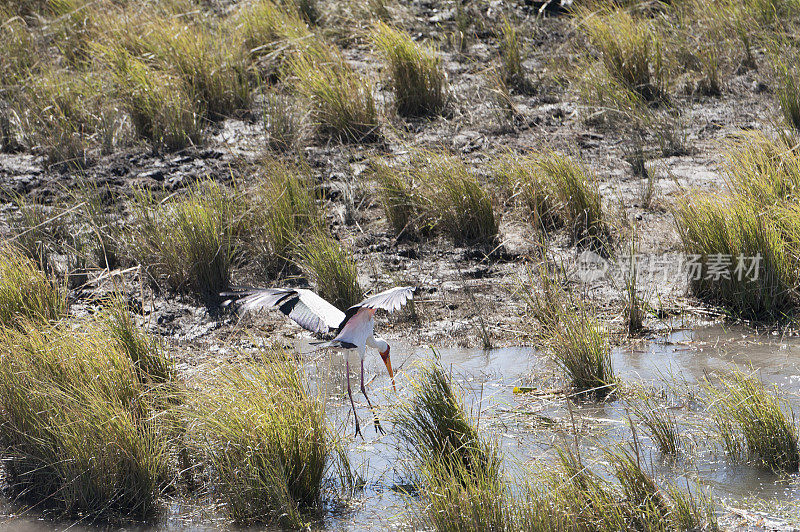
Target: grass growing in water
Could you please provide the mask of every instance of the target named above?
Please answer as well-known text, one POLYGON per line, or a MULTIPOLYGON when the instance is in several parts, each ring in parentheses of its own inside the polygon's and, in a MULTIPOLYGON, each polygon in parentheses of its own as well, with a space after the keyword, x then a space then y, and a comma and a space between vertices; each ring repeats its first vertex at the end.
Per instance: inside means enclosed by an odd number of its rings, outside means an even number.
POLYGON ((269 275, 276 275, 282 272, 295 257, 299 251, 297 242, 310 233, 319 230, 321 218, 307 174, 307 169, 301 166, 294 166, 271 158, 263 162, 259 171, 259 179, 250 196, 248 214, 253 242, 247 243, 255 249, 264 268, 269 275))
POLYGON ((46 274, 39 269, 34 262, 12 246, 7 244, 0 246, 0 326, 7 327, 23 326, 26 322, 43 323, 56 320, 65 316, 67 307, 66 290, 59 282, 49 279, 46 274))
POLYGON ((43 503, 67 514, 122 515, 139 519, 151 518, 159 510, 158 499, 162 489, 171 479, 170 453, 172 432, 163 417, 156 420, 162 400, 161 387, 144 382, 119 340, 100 323, 84 322, 77 328, 66 324, 44 331, 33 325, 20 331, 4 330, 0 333, 0 418, 0 440, 4 449, 6 478, 13 491, 36 503, 43 503))
POLYGON ((633 414, 649 433, 652 440, 661 453, 668 455, 674 455, 678 453, 681 447, 681 442, 678 424, 674 416, 665 405, 661 404, 655 397, 642 391, 641 393, 637 393, 629 405, 633 414))
POLYGON ((710 397, 717 431, 722 441, 725 451, 734 458, 752 460, 772 470, 796 472, 800 463, 800 455, 798 451, 798 433, 793 413, 784 402, 778 397, 776 388, 764 385, 757 376, 741 372, 737 370, 714 385, 707 383, 706 389, 710 397))
POLYGON ((205 392, 199 392, 190 412, 201 452, 212 467, 213 477, 228 514, 238 523, 277 522, 295 528, 305 527, 303 513, 319 504, 323 478, 328 467, 333 446, 325 420, 323 403, 309 394, 300 371, 286 353, 278 350, 263 353, 261 363, 225 370, 205 392))
POLYGON ((382 22, 377 22, 370 38, 389 63, 390 83, 395 96, 395 107, 399 115, 409 117, 436 115, 442 112, 447 102, 447 87, 446 76, 434 51, 427 49, 413 41, 410 35, 395 29, 382 22))
POLYGON ((539 322, 541 342, 548 349, 554 360, 565 372, 575 392, 583 396, 602 399, 614 391, 616 382, 611 359, 611 352, 607 334, 595 316, 585 305, 574 298, 548 270, 545 262, 536 271, 528 268, 526 276, 519 281, 519 292, 529 308, 533 318, 539 322))
POLYGON ((412 397, 400 407, 394 416, 394 422, 408 454, 413 459, 415 484, 419 492, 427 498, 423 519, 425 525, 439 531, 479 529, 502 530, 509 521, 511 497, 502 479, 502 467, 499 454, 494 444, 481 436, 476 425, 470 420, 452 388, 451 382, 440 366, 430 365, 422 368, 415 382, 412 397))

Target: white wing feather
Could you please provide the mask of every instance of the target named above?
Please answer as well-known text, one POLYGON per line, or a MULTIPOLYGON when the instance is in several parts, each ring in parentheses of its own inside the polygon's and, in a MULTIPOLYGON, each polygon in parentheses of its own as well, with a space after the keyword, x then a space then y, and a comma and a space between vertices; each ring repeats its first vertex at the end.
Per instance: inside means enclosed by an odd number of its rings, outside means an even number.
POLYGON ((239 308, 244 311, 255 311, 276 308, 304 328, 310 331, 320 333, 326 333, 333 329, 337 329, 345 318, 345 314, 310 290, 298 289, 275 288, 249 291, 246 296, 238 300, 239 308))
POLYGON ((399 309, 409 300, 413 298, 414 287, 405 286, 403 287, 397 287, 389 289, 367 298, 352 308, 358 307, 362 308, 379 309, 385 310, 389 312, 393 312, 399 309))

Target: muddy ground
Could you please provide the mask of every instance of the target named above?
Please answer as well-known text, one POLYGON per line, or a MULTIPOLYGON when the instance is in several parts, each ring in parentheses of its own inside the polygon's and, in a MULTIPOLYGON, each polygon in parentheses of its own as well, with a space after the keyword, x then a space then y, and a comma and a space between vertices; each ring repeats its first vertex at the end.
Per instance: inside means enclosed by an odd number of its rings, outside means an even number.
MULTIPOLYGON (((387 224, 373 183, 366 177, 369 160, 377 155, 400 161, 411 147, 444 148, 462 156, 478 175, 486 176, 485 162, 492 156, 508 150, 521 153, 557 150, 579 157, 596 173, 619 257, 630 251, 631 235, 637 235, 638 251, 648 257, 641 274, 658 274, 639 288, 655 310, 645 323, 651 331, 667 327, 664 317, 681 313, 689 321, 715 314, 687 295, 686 277, 679 272, 663 274, 664 266, 679 263, 681 247, 669 207, 683 191, 691 189, 721 190, 724 143, 745 129, 770 129, 778 111, 766 77, 757 69, 740 68, 726 79, 722 95, 713 97, 684 94, 674 97, 686 154, 662 157, 657 145, 644 139, 649 168, 656 176, 655 200, 647 207, 640 200, 647 179, 635 176, 625 157, 636 141, 624 128, 592 125, 592 111, 583 105, 576 90, 562 79, 557 65, 569 65, 581 39, 570 17, 549 13, 537 17, 537 5, 491 2, 476 9, 465 49, 459 53, 452 44, 457 14, 454 4, 422 1, 389 6, 393 16, 414 35, 438 45, 453 93, 449 115, 431 120, 404 121, 393 114, 380 63, 369 47, 358 39, 340 39, 349 62, 375 82, 377 100, 383 111, 382 140, 374 144, 340 145, 311 137, 304 151, 325 199, 325 210, 334 235, 352 247, 358 262, 362 286, 370 293, 399 283, 419 286, 414 309, 382 320, 381 334, 422 344, 470 346, 481 345, 485 327, 494 346, 532 344, 532 328, 516 290, 527 265, 538 255, 537 238, 532 227, 509 202, 497 197, 501 244, 488 258, 483 250, 455 247, 447 238, 397 242, 387 224), (498 36, 492 30, 508 15, 519 23, 524 45, 524 66, 535 87, 530 94, 513 94, 516 117, 505 120, 493 99, 487 73, 498 61, 498 36)), ((48 204, 69 204, 71 189, 85 179, 126 195, 137 185, 160 191, 176 191, 199 178, 248 180, 248 164, 267 154, 265 135, 257 116, 226 120, 212 133, 205 145, 176 154, 160 155, 140 147, 100 158, 82 173, 48 167, 35 151, 0 155, 0 182, 5 198, 1 216, 4 220, 15 211, 8 197, 14 192, 48 204)), ((304 333, 278 314, 242 318, 208 309, 190 297, 151 293, 128 267, 118 277, 95 271, 84 289, 74 294, 74 313, 90 307, 93 296, 113 288, 115 279, 123 276, 130 292, 140 299, 147 324, 177 347, 192 365, 197 357, 216 357, 211 347, 247 330, 262 336, 291 338, 304 333)), ((589 281, 577 273, 582 251, 570 245, 567 234, 554 234, 548 241, 550 256, 563 265, 573 283, 594 304, 615 334, 621 332, 624 301, 619 270, 589 281)), ((267 285, 272 283, 243 271, 234 276, 234 284, 267 285)), ((281 279, 274 284, 298 284, 303 280, 281 279)), ((331 30, 333 40, 342 32, 331 30)))

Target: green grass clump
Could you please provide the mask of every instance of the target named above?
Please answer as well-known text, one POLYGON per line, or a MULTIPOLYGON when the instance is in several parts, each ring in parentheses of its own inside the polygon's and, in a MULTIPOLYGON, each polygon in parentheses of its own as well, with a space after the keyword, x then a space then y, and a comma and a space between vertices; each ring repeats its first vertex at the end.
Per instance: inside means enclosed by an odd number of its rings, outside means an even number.
POLYGON ((696 197, 686 199, 678 205, 674 214, 686 252, 699 258, 700 274, 691 274, 690 287, 695 295, 711 303, 722 305, 734 314, 747 319, 780 319, 797 306, 798 296, 796 290, 798 275, 798 265, 791 244, 787 244, 781 225, 800 223, 797 212, 782 212, 783 221, 775 220, 776 212, 766 214, 751 204, 740 201, 733 203, 708 198, 696 197), (729 272, 717 279, 713 273, 709 275, 709 265, 717 257, 729 264, 729 272), (752 275, 743 270, 740 274, 735 271, 740 256, 749 261, 751 257, 760 257, 758 264, 748 263, 757 266, 752 275))
POLYGON ((432 364, 422 367, 413 384, 413 393, 409 401, 402 404, 394 415, 394 423, 401 439, 405 442, 407 451, 417 464, 427 464, 438 459, 449 465, 452 471, 460 471, 466 474, 479 473, 497 477, 501 468, 499 456, 493 446, 481 437, 475 424, 469 418, 454 391, 450 380, 441 367, 432 364), (457 467, 457 463, 463 466, 463 470, 457 467))
POLYGON ((557 447, 558 457, 556 470, 545 476, 544 485, 533 489, 528 514, 538 517, 536 530, 648 530, 657 531, 718 530, 711 503, 704 497, 696 497, 672 486, 662 489, 644 469, 636 452, 621 448, 605 451, 610 475, 602 476, 589 469, 574 451, 557 447))
POLYGON ((773 60, 773 67, 775 71, 776 85, 776 93, 779 105, 785 120, 788 125, 796 130, 800 130, 800 75, 795 67, 796 61, 785 58, 777 58, 773 60))
POLYGON ((287 164, 273 159, 262 162, 258 183, 251 192, 250 207, 248 214, 250 220, 252 241, 246 244, 255 250, 264 269, 268 275, 276 275, 285 269, 296 257, 299 252, 297 242, 321 227, 321 217, 314 193, 309 182, 307 169, 287 164))
POLYGON ((337 240, 318 229, 311 232, 303 238, 297 251, 299 264, 304 273, 314 284, 317 288, 317 293, 338 308, 344 310, 360 302, 363 298, 363 292, 358 281, 358 273, 357 266, 350 252, 337 240))
POLYGON ((481 245, 492 249, 496 244, 498 232, 498 221, 495 215, 492 197, 471 174, 462 160, 442 152, 420 151, 415 154, 410 164, 409 173, 418 185, 419 204, 423 220, 429 227, 449 235, 457 244, 470 245, 481 245))
POLYGON ((318 506, 323 481, 334 445, 326 424, 323 404, 309 393, 301 372, 288 354, 281 351, 264 352, 261 363, 224 370, 192 403, 189 415, 192 419, 198 446, 210 467, 214 484, 229 516, 240 525, 260 522, 278 522, 293 528, 304 528, 303 512, 318 506))
POLYGON ((412 238, 417 235, 418 231, 416 217, 418 209, 416 203, 417 199, 412 188, 411 177, 408 172, 398 171, 390 166, 384 161, 377 161, 373 166, 373 175, 377 182, 383 208, 387 219, 395 234, 399 238, 403 237, 412 238))
POLYGON ((5 8, 0 8, 0 58, 0 96, 6 96, 14 92, 19 88, 19 84, 27 78, 35 63, 35 54, 33 53, 34 41, 27 26, 21 19, 15 18, 5 8))
POLYGON ((527 277, 522 278, 519 285, 519 291, 532 316, 539 324, 541 342, 548 350, 557 364, 563 369, 576 393, 582 396, 603 399, 615 390, 616 380, 612 364, 610 347, 607 333, 587 306, 561 285, 543 264, 537 272, 531 269, 527 269, 527 277))
POLYGON ((507 191, 508 196, 517 198, 528 215, 534 228, 541 230, 545 232, 562 226, 567 222, 563 219, 562 206, 550 180, 539 164, 539 159, 535 157, 528 157, 509 153, 496 160, 492 166, 493 177, 500 187, 507 191))
POLYGON ((499 45, 500 57, 500 66, 499 70, 501 81, 506 87, 510 87, 521 93, 529 93, 533 91, 534 87, 528 78, 522 65, 522 43, 517 29, 507 18, 502 25, 502 33, 499 45))
POLYGON ((298 102, 288 96, 275 93, 265 94, 263 105, 263 122, 265 131, 267 135, 267 146, 271 149, 278 152, 286 152, 302 145, 304 134, 304 112, 298 108, 298 102))
POLYGON ((596 177, 591 174, 585 167, 573 159, 554 153, 550 153, 538 160, 538 167, 550 182, 551 187, 561 204, 564 218, 571 228, 576 242, 580 244, 584 244, 599 251, 604 249, 608 242, 609 230, 604 214, 596 177))
POLYGON ((143 54, 152 54, 165 72, 170 72, 182 81, 190 100, 196 104, 210 120, 217 120, 231 116, 238 111, 246 110, 249 106, 250 90, 245 71, 245 60, 240 48, 225 41, 221 36, 200 25, 188 25, 183 23, 158 21, 145 29, 146 39, 143 54))
POLYGON ((565 226, 569 227, 574 242, 603 253, 609 245, 610 232, 603 209, 596 177, 577 161, 554 152, 533 156, 505 155, 492 165, 494 177, 504 188, 513 190, 529 213, 536 228, 545 231, 565 226))
POLYGON ((117 46, 97 48, 110 61, 117 94, 125 109, 130 116, 136 133, 139 137, 149 141, 155 148, 170 151, 177 151, 200 142, 203 131, 201 111, 191 97, 183 81, 174 75, 162 72, 148 65, 125 50, 117 46))
POLYGON ((353 142, 371 141, 378 136, 378 122, 377 111, 370 84, 350 67, 338 50, 320 42, 313 42, 302 51, 295 54, 289 61, 289 70, 294 78, 294 86, 298 93, 308 99, 311 104, 311 117, 321 135, 342 141, 353 142))
POLYGON ((612 80, 642 97, 646 101, 657 101, 667 99, 669 77, 668 62, 664 52, 663 37, 648 19, 637 19, 624 9, 618 8, 613 9, 609 8, 585 17, 582 21, 581 27, 593 47, 597 50, 605 70, 612 80))
POLYGON ((551 328, 548 334, 550 350, 556 362, 568 375, 571 385, 576 392, 592 397, 603 398, 614 390, 615 379, 611 361, 610 347, 607 336, 595 317, 584 309, 566 310, 560 318, 558 324, 551 328))
POLYGON ((310 32, 305 22, 298 16, 296 11, 291 9, 284 9, 271 0, 259 0, 245 7, 233 17, 237 27, 239 38, 248 52, 255 56, 265 55, 273 51, 272 45, 279 41, 286 40, 291 41, 310 36, 310 32))
POLYGON ((796 235, 800 229, 800 211, 794 201, 795 191, 800 183, 800 159, 784 140, 775 141, 760 135, 747 135, 733 146, 729 154, 726 169, 728 176, 728 198, 724 200, 698 195, 685 197, 676 207, 673 213, 686 253, 695 257, 701 271, 690 274, 690 286, 695 295, 709 302, 723 306, 739 317, 757 320, 782 318, 793 311, 798 305, 797 287, 800 276, 800 266, 796 235), (710 269, 715 263, 726 271, 720 276, 710 269))
POLYGON ((156 338, 150 336, 137 325, 132 315, 127 308, 123 300, 119 297, 104 314, 102 323, 105 331, 113 342, 112 344, 118 351, 127 355, 135 370, 138 380, 143 383, 163 385, 175 381, 175 370, 174 363, 166 355, 161 345, 156 338))
POLYGON ((427 49, 413 41, 410 35, 395 29, 382 22, 377 22, 371 36, 372 41, 389 63, 390 84, 395 96, 395 107, 398 114, 407 117, 415 117, 436 115, 442 112, 447 102, 447 87, 446 76, 434 51, 427 49))
POLYGON ((28 105, 32 112, 33 130, 31 134, 32 140, 45 152, 48 163, 81 169, 89 165, 91 151, 98 147, 98 141, 103 133, 104 115, 109 111, 102 106, 103 90, 99 84, 86 77, 52 70, 44 73, 37 78, 31 87, 28 105))
POLYGON ((800 463, 800 455, 798 449, 798 432, 793 413, 785 402, 778 397, 777 390, 774 386, 768 387, 755 375, 747 374, 737 370, 730 375, 721 379, 717 385, 707 384, 706 389, 710 396, 714 422, 726 453, 735 458, 754 461, 772 470, 796 472, 800 463))
POLYGON ((669 455, 674 455, 678 453, 681 447, 681 441, 678 424, 674 416, 665 405, 661 404, 654 396, 643 392, 636 395, 630 405, 631 411, 648 432, 653 442, 662 454, 669 455))
POLYGON ((500 456, 494 444, 482 437, 473 421, 469 419, 446 374, 439 365, 429 365, 422 368, 414 384, 411 398, 400 406, 394 416, 395 427, 413 463, 412 475, 418 491, 427 499, 423 519, 426 526, 435 530, 504 530, 511 521, 511 496, 503 482, 500 456))
POLYGON ((10 245, 3 245, 0 249, 0 327, 18 327, 27 322, 45 323, 49 321, 54 321, 66 315, 67 304, 65 288, 58 282, 50 279, 37 266, 34 261, 22 254, 22 252, 10 245))
POLYGON ((160 387, 143 382, 127 353, 123 352, 115 337, 106 333, 103 324, 85 322, 76 327, 65 324, 49 330, 32 325, 21 331, 5 330, 0 333, 0 355, 3 361, 0 374, 0 437, 5 459, 6 481, 14 492, 36 504, 42 503, 69 515, 112 516, 120 515, 140 519, 152 518, 159 511, 158 497, 171 478, 170 452, 172 431, 159 416, 161 400, 160 387))
POLYGON ((138 190, 134 196, 132 226, 127 236, 127 252, 143 266, 156 286, 179 292, 191 292, 210 302, 221 292, 228 288, 231 270, 236 256, 238 237, 244 209, 237 198, 222 185, 209 181, 195 184, 184 195, 166 203, 159 203, 148 191, 138 190))

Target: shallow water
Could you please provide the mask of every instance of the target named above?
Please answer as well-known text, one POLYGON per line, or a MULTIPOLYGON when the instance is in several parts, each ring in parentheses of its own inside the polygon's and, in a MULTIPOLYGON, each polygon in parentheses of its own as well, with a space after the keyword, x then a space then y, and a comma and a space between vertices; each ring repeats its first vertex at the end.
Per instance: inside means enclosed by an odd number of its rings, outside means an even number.
MULTIPOLYGON (((562 395, 543 394, 557 383, 552 377, 552 366, 541 353, 529 348, 503 348, 486 351, 471 349, 436 349, 395 344, 391 354, 397 374, 398 394, 393 393, 386 370, 377 354, 367 353, 365 368, 369 396, 378 409, 387 435, 379 436, 373 428, 370 413, 359 389, 358 358, 351 355, 351 383, 365 440, 350 440, 354 427, 345 385, 344 355, 317 352, 306 340, 297 343, 311 383, 325 399, 330 417, 347 438, 350 462, 365 484, 346 508, 331 507, 321 524, 323 528, 339 530, 383 530, 389 528, 407 529, 413 527, 412 501, 403 495, 405 465, 388 419, 392 405, 407 395, 415 364, 436 357, 451 374, 465 396, 467 407, 485 432, 496 438, 505 453, 507 470, 511 476, 524 476, 528 468, 541 466, 552 458, 552 444, 577 439, 588 464, 603 462, 602 446, 632 439, 624 401, 569 407, 562 395), (514 386, 539 387, 539 394, 514 394, 514 386)), ((794 410, 800 412, 800 339, 758 334, 741 327, 727 329, 715 326, 692 330, 680 330, 642 343, 637 347, 616 349, 613 354, 614 368, 625 383, 637 382, 670 398, 677 419, 697 425, 698 416, 686 402, 686 394, 707 375, 723 373, 737 366, 757 370, 765 381, 777 384, 794 410)), ((644 434, 638 434, 646 461, 659 479, 693 487, 700 485, 731 507, 745 508, 754 503, 765 507, 800 506, 800 479, 797 475, 780 477, 753 467, 732 464, 706 443, 699 426, 688 431, 691 451, 676 460, 663 460, 644 434)), ((154 529, 171 531, 225 529, 225 522, 216 511, 202 508, 202 502, 172 501, 162 521, 154 529)), ((82 523, 52 523, 5 500, 0 506, 0 530, 84 530, 82 523)))

